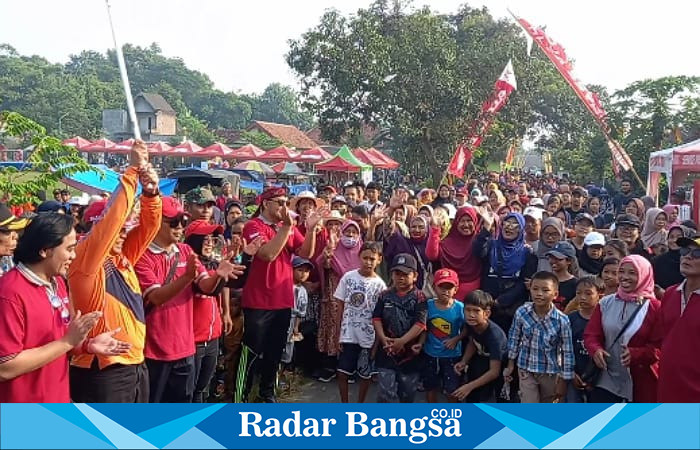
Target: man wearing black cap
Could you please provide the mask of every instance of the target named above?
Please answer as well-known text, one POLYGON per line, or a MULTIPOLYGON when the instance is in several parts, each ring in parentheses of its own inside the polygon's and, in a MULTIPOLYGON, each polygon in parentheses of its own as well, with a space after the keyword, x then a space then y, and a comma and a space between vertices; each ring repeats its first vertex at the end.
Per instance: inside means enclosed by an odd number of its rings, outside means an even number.
POLYGON ((640 236, 641 224, 639 218, 630 214, 623 214, 616 217, 615 232, 618 238, 624 241, 627 245, 629 249, 629 253, 640 255, 651 261, 652 255, 645 247, 640 236))
POLYGON ((427 305, 425 295, 414 286, 417 276, 417 262, 414 256, 402 252, 394 257, 391 268, 392 287, 380 295, 373 314, 373 322, 379 347, 376 358, 376 366, 379 372, 378 402, 413 402, 417 390, 420 377, 420 356, 422 345, 417 339, 427 328, 427 305))
POLYGON ((588 196, 588 192, 582 187, 577 187, 573 189, 571 196, 571 206, 565 209, 570 216, 571 220, 575 222, 578 215, 584 212, 584 205, 588 196))
POLYGON ((288 328, 294 303, 294 291, 292 254, 309 259, 314 253, 320 216, 315 210, 306 219, 306 236, 302 235, 296 227, 287 207, 288 198, 286 188, 267 188, 260 196, 259 207, 254 217, 244 225, 243 237, 247 243, 261 236, 264 242, 252 262, 242 296, 242 305, 244 313, 244 325, 243 348, 237 383, 236 401, 246 401, 256 374, 260 374, 259 395, 264 402, 276 403, 274 388, 277 371, 286 342, 288 328))
MULTIPOLYGON (((595 222, 593 218, 590 214, 582 212, 576 216, 575 221, 574 230, 576 234, 571 240, 571 242, 576 248, 579 251, 583 250, 584 240, 587 235, 594 230, 595 222)), ((572 203, 574 198, 576 197, 572 197, 572 203)))

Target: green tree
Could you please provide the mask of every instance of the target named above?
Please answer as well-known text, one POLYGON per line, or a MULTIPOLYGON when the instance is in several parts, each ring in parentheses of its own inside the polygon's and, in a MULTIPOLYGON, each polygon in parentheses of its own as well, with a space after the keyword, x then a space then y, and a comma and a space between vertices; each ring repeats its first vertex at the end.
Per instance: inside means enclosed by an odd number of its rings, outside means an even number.
POLYGON ((44 127, 18 113, 9 111, 1 111, 0 116, 0 138, 17 138, 23 140, 30 140, 33 147, 26 161, 32 164, 31 170, 19 170, 13 167, 6 167, 0 168, 0 191, 7 199, 8 203, 13 205, 29 203, 36 203, 40 201, 37 195, 39 191, 46 190, 53 186, 63 178, 73 173, 90 171, 99 172, 83 159, 74 148, 62 144, 58 138, 47 135, 44 127))
POLYGON ((303 130, 307 130, 312 127, 314 120, 312 115, 308 112, 302 109, 298 93, 294 91, 291 87, 276 83, 272 83, 265 89, 261 95, 255 95, 248 98, 252 108, 252 119, 284 124, 291 124, 303 130))
POLYGON ((240 136, 241 140, 254 145, 264 150, 268 150, 282 145, 282 141, 279 140, 264 133, 257 130, 252 130, 248 131, 243 131, 240 136))

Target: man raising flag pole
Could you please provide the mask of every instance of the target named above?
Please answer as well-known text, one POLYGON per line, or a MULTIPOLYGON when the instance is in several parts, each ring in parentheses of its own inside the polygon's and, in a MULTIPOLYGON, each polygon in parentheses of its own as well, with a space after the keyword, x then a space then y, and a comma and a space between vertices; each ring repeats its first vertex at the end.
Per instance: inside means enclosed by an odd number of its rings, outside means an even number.
POLYGON ((467 166, 471 160, 474 150, 479 147, 483 139, 486 135, 497 113, 506 103, 511 93, 517 88, 517 84, 511 60, 509 60, 502 73, 494 85, 493 93, 483 105, 479 115, 475 121, 471 125, 469 133, 465 139, 458 145, 447 169, 447 173, 458 178, 463 178, 467 166))

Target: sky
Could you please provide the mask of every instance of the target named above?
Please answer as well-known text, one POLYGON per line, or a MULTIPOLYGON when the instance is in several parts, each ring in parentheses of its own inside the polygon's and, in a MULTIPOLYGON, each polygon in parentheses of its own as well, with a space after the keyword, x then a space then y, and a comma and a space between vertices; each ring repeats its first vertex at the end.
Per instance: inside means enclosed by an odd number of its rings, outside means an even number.
MULTIPOLYGON (((284 61, 289 39, 297 38, 316 25, 325 10, 331 8, 350 14, 371 4, 372 0, 111 0, 113 20, 120 41, 145 46, 157 41, 166 56, 181 57, 189 67, 208 74, 218 89, 240 93, 260 93, 269 83, 278 82, 298 87, 297 79, 284 61)), ((700 60, 697 56, 697 18, 700 14, 700 2, 673 0, 656 1, 582 0, 537 1, 531 0, 474 0, 467 3, 473 7, 487 6, 495 17, 508 17, 507 8, 536 25, 545 26, 550 38, 561 43, 575 62, 575 73, 586 84, 602 84, 611 89, 619 89, 634 81, 670 75, 700 75, 700 60)), ((87 49, 103 52, 113 47, 105 2, 97 0, 0 0, 0 43, 9 43, 22 55, 40 55, 53 62, 65 63, 71 55, 87 49)), ((414 0, 413 6, 429 5, 433 10, 443 13, 455 12, 466 0, 414 0)))

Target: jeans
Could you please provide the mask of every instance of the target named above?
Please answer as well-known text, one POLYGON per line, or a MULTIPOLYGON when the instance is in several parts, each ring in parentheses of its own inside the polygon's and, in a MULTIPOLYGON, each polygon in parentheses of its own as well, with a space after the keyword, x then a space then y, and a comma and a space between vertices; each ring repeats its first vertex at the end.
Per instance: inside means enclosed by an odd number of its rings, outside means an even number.
POLYGON ((192 403, 203 403, 209 398, 209 387, 217 365, 219 346, 218 338, 202 343, 197 343, 194 364, 194 371, 195 385, 192 403))

